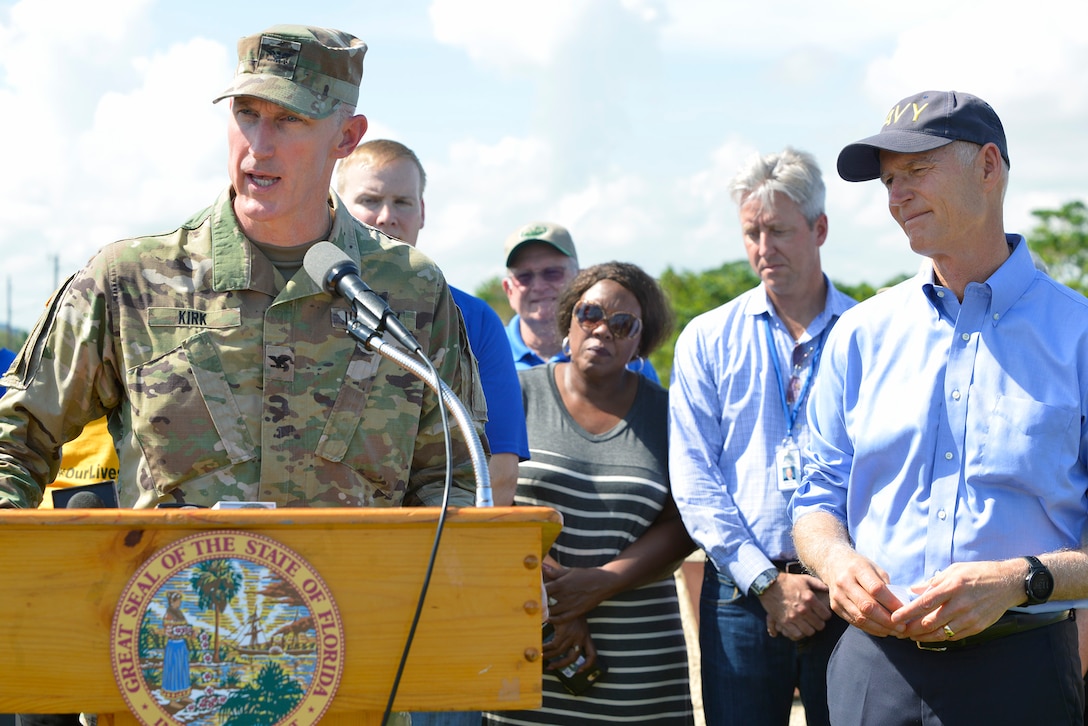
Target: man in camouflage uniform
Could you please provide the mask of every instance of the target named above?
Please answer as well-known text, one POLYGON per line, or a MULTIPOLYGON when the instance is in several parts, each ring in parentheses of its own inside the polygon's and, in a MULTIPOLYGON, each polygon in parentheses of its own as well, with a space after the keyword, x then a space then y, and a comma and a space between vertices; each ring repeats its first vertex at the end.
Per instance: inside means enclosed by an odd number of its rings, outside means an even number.
MULTIPOLYGON (((328 188, 335 162, 350 153, 366 131, 366 118, 355 113, 366 45, 342 31, 278 25, 239 42, 239 64, 233 85, 215 100, 231 99, 228 139, 231 186, 213 204, 171 233, 122 241, 105 247, 60 290, 2 383, 11 389, 0 402, 0 507, 35 507, 58 470, 61 444, 75 437, 86 423, 106 414, 119 456, 118 490, 121 506, 143 508, 167 501, 211 506, 219 500, 272 501, 281 506, 387 506, 439 504, 443 490, 445 458, 438 397, 404 369, 364 349, 346 331, 349 303, 324 291, 300 268, 304 254, 316 241, 329 240, 360 266, 361 277, 388 302, 477 421, 486 417, 479 380, 449 288, 437 267, 421 253, 357 222, 328 188)), ((474 479, 464 433, 454 426, 454 505, 473 504, 474 479)))

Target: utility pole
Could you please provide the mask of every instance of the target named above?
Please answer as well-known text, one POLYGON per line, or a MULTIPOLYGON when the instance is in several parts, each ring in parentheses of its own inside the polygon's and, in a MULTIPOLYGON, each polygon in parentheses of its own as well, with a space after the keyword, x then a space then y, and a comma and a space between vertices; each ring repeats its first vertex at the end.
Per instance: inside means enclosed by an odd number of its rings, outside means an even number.
POLYGON ((6 336, 5 347, 11 350, 15 349, 12 344, 13 340, 12 319, 12 284, 10 273, 7 277, 7 313, 6 336))

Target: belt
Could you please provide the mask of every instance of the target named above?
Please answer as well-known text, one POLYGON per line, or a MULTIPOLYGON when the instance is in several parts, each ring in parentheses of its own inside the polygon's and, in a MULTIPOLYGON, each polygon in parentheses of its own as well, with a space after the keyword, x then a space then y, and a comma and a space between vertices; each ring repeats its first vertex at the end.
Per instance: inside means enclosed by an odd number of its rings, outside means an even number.
POLYGON ((797 560, 791 560, 787 561, 781 560, 772 561, 773 566, 780 572, 788 574, 808 574, 802 563, 797 560))
POLYGON ((1014 634, 1026 632, 1065 621, 1075 619, 1074 610, 1068 609, 1060 611, 1035 613, 1008 611, 989 627, 978 633, 959 640, 930 642, 915 641, 919 649, 938 652, 963 649, 978 646, 1014 634))

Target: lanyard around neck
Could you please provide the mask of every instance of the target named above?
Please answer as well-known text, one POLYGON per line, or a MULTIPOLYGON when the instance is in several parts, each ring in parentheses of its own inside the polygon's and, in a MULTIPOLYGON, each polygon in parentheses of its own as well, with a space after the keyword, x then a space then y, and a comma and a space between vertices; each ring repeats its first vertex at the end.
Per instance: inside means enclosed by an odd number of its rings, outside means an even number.
POLYGON ((774 369, 782 406, 787 426, 787 438, 791 438, 798 415, 813 381, 815 370, 821 355, 827 329, 821 331, 812 354, 811 369, 792 408, 789 406, 786 386, 784 382, 778 355, 778 350, 773 338, 769 313, 763 317, 770 356, 774 369))

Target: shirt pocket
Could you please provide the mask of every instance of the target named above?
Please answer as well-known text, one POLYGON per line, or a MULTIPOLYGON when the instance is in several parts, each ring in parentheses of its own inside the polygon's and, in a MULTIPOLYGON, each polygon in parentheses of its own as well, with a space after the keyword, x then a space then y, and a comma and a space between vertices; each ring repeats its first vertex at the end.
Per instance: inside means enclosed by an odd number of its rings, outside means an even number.
MULTIPOLYGON (((399 501, 399 494, 406 490, 415 452, 415 443, 420 424, 421 409, 426 387, 416 376, 399 365, 363 348, 361 344, 356 346, 333 405, 329 412, 315 451, 318 458, 347 467, 390 501, 399 501)), ((409 311, 400 315, 402 322, 413 331, 415 315, 409 311)))
POLYGON ((1073 424, 1079 420, 1078 408, 1070 406, 1056 406, 1031 399, 1004 395, 993 396, 980 391, 972 391, 972 397, 981 397, 979 446, 967 448, 976 452, 970 460, 967 475, 994 479, 1006 483, 1016 481, 1030 487, 1045 487, 1056 469, 1064 468, 1063 462, 1076 460, 1078 446, 1079 428, 1073 424))
POLYGON ((201 332, 186 339, 175 349, 137 366, 132 370, 133 426, 146 466, 160 495, 186 482, 255 458, 257 449, 233 394, 211 332, 201 332))

